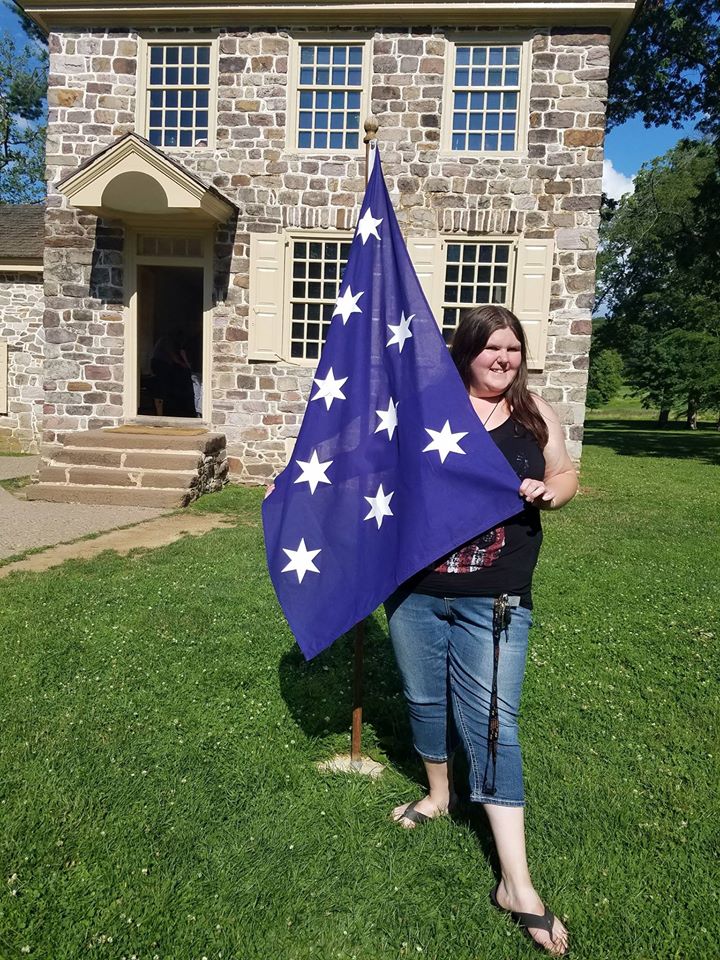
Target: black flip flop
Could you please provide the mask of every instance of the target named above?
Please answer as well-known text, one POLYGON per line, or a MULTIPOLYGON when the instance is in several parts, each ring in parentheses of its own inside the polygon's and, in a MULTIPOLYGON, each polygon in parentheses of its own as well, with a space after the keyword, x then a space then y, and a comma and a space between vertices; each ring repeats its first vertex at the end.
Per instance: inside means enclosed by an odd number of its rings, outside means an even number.
POLYGON ((416 810, 415 808, 419 800, 417 800, 409 804, 401 815, 394 819, 394 822, 399 822, 405 818, 417 825, 421 825, 434 818, 421 812, 416 810))
POLYGON ((529 928, 543 929, 549 934, 551 941, 555 942, 552 932, 553 923, 556 918, 546 905, 544 915, 512 911, 501 906, 497 900, 498 883, 490 892, 489 896, 491 904, 502 913, 509 914, 513 920, 530 940, 535 947, 551 956, 570 957, 570 946, 562 954, 551 954, 549 950, 535 939, 530 932, 529 928))

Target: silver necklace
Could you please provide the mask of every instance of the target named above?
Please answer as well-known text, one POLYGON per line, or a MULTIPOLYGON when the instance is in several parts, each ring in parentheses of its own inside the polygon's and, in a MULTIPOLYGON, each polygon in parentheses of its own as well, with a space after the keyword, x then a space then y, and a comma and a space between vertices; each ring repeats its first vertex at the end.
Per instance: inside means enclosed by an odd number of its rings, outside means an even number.
POLYGON ((500 402, 505 398, 501 397, 495 404, 486 419, 481 422, 485 427, 491 418, 500 402))

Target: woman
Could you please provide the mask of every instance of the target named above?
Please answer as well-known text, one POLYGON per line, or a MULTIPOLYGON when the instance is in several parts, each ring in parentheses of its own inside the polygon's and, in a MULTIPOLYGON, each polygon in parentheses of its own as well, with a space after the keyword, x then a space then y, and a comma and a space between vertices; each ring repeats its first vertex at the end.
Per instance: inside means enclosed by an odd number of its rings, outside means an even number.
POLYGON ((461 740, 470 766, 471 800, 483 804, 491 826, 501 866, 501 879, 490 895, 494 907, 511 913, 526 934, 554 957, 568 955, 568 932, 544 905, 531 883, 525 852, 523 783, 517 720, 531 618, 531 581, 542 539, 540 510, 559 509, 572 499, 577 490, 577 475, 567 452, 559 419, 548 403, 528 391, 525 336, 518 320, 507 308, 486 305, 465 312, 455 335, 451 352, 478 417, 519 476, 519 492, 525 502, 521 512, 490 531, 478 531, 478 537, 414 576, 388 599, 386 606, 392 641, 408 703, 415 747, 423 759, 429 783, 429 795, 416 802, 396 807, 392 817, 409 829, 451 809, 455 801, 452 777, 452 752, 461 740))

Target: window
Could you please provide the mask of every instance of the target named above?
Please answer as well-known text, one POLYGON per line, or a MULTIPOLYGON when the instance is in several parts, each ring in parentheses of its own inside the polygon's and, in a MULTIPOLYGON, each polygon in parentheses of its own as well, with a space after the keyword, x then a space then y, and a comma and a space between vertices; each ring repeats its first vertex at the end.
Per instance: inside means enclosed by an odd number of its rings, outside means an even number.
POLYGON ((291 114, 289 142, 289 149, 329 151, 336 152, 359 151, 362 146, 363 128, 362 123, 367 111, 369 98, 367 89, 370 71, 368 65, 368 42, 360 40, 332 42, 301 42, 293 45, 293 58, 291 73, 296 85, 291 98, 291 114))
MULTIPOLYGON (((281 361, 313 366, 317 363, 332 317, 352 239, 349 235, 319 231, 299 231, 272 235, 251 233, 249 292, 249 360, 281 361)), ((459 237, 410 238, 407 247, 428 301, 445 339, 449 342, 462 310, 475 304, 496 303, 512 308, 523 324, 528 342, 530 369, 542 369, 550 305, 550 286, 554 249, 553 240, 521 238, 459 237)))
POLYGON ((214 137, 214 115, 211 107, 215 99, 216 53, 214 40, 199 42, 155 41, 145 44, 144 66, 145 88, 143 92, 144 110, 139 124, 147 139, 156 147, 181 147, 188 148, 213 146, 214 137))
POLYGON ((444 144, 451 152, 516 153, 524 149, 526 136, 527 92, 527 63, 530 54, 524 41, 509 43, 456 43, 451 45, 445 92, 445 117, 444 144))
POLYGON ((441 328, 446 342, 450 340, 459 320, 460 312, 470 306, 491 303, 509 306, 511 289, 509 272, 512 244, 505 242, 479 242, 473 241, 451 242, 445 242, 444 285, 441 328))
POLYGON ((317 361, 329 328, 339 291, 341 276, 349 254, 351 239, 313 240, 291 238, 289 254, 292 274, 289 305, 291 322, 289 352, 293 360, 317 361))
POLYGON ((522 323, 528 345, 528 365, 531 370, 542 370, 544 365, 550 305, 551 279, 554 254, 554 241, 549 239, 515 238, 473 238, 448 236, 408 239, 408 250, 430 306, 440 326, 446 342, 450 340, 462 310, 475 304, 496 303, 512 309, 522 323))

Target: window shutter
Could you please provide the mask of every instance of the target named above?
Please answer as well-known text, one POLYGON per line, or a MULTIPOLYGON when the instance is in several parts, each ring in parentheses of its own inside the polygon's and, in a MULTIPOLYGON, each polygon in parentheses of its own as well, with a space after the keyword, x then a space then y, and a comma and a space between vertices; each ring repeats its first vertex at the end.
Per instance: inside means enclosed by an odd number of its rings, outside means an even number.
POLYGON ((4 415, 8 413, 8 345, 6 341, 0 341, 0 415, 4 415))
POLYGON ((284 265, 285 239, 282 234, 268 236, 251 234, 250 250, 248 359, 255 360, 276 361, 282 358, 282 326, 284 291, 284 265))
POLYGON ((410 257, 424 292, 439 328, 442 326, 442 290, 444 278, 444 260, 442 256, 442 239, 437 238, 408 238, 407 244, 410 257))
POLYGON ((521 321, 526 335, 528 350, 528 367, 532 370, 543 370, 545 359, 550 304, 551 279, 554 249, 554 240, 522 238, 519 242, 516 263, 513 311, 521 321))

